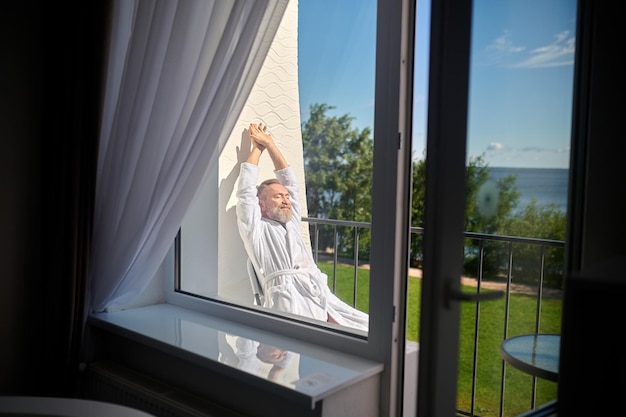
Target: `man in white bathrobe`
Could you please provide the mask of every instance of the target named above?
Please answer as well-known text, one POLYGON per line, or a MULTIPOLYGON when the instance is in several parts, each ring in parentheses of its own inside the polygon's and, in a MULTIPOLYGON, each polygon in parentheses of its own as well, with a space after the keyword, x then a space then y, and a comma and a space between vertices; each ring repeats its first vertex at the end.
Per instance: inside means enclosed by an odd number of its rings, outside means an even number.
POLYGON ((237 193, 238 203, 236 208, 239 230, 248 255, 256 270, 264 290, 264 307, 368 331, 368 315, 343 302, 330 291, 327 282, 327 276, 317 266, 301 234, 301 212, 299 190, 295 174, 276 145, 264 124, 250 124, 249 132, 253 148, 247 160, 241 164, 237 193), (258 160, 266 150, 274 165, 276 178, 264 181, 257 187, 259 173, 258 160))

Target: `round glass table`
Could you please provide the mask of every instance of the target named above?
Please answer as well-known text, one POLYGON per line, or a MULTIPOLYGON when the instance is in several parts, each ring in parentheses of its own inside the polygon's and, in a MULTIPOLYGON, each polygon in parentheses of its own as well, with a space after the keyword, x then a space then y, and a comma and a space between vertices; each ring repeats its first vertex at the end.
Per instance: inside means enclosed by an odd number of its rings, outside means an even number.
POLYGON ((530 334, 512 337, 505 340, 501 345, 500 353, 504 360, 511 365, 516 368, 531 375, 555 382, 558 381, 559 352, 560 346, 560 335, 552 334, 530 334))

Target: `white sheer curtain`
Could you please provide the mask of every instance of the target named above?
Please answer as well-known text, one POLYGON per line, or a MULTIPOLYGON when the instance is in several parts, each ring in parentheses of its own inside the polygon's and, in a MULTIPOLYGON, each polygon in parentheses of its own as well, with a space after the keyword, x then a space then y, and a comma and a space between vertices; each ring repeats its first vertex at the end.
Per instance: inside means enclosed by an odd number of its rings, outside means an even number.
POLYGON ((209 166, 216 163, 219 152, 230 133, 245 102, 289 0, 115 0, 114 4, 105 96, 100 140, 92 250, 90 264, 90 303, 92 311, 112 310, 128 304, 145 288, 163 260, 175 237, 184 216, 209 166))

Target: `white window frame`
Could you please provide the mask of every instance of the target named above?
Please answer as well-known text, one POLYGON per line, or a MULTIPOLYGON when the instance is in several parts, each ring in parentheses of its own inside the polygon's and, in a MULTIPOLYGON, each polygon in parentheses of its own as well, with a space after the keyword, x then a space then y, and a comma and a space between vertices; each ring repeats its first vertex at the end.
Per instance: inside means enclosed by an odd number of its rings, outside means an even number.
POLYGON ((174 250, 170 252, 162 268, 165 277, 165 296, 168 303, 260 329, 384 363, 381 393, 390 397, 380 399, 392 409, 396 406, 396 396, 401 383, 400 379, 404 349, 404 320, 405 302, 402 295, 408 270, 408 249, 410 192, 410 162, 411 154, 410 131, 411 107, 412 69, 412 33, 415 5, 413 1, 405 0, 391 2, 379 0, 377 10, 376 89, 374 132, 374 149, 370 293, 377 296, 370 298, 370 331, 365 339, 319 326, 309 325, 235 306, 177 292, 174 286, 174 250))

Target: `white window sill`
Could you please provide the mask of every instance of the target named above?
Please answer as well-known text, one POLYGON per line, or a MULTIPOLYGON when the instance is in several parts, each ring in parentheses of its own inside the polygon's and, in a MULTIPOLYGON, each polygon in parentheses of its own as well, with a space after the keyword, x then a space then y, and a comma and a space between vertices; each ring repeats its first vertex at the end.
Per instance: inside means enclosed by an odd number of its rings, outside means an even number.
POLYGON ((313 410, 316 403, 371 377, 383 371, 383 364, 379 363, 267 332, 169 304, 158 304, 149 306, 108 313, 97 313, 90 316, 89 324, 182 358, 204 363, 210 369, 220 366, 230 368, 233 373, 244 373, 252 376, 256 382, 282 390, 286 389, 296 397, 304 397, 309 400, 313 410), (239 367, 237 362, 228 359, 233 354, 223 342, 229 341, 232 347, 236 338, 242 338, 277 347, 292 352, 294 359, 275 381, 269 380, 267 375, 270 365, 260 362, 253 354, 252 362, 247 362, 248 366, 239 367), (302 375, 298 376, 298 364, 307 366, 301 369, 302 375))

